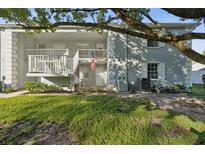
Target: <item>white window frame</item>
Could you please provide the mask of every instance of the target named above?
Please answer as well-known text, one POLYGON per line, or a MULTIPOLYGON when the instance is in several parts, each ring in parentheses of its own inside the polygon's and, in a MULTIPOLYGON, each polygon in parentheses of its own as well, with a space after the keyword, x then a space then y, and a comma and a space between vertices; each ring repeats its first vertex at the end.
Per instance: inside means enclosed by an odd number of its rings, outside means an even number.
POLYGON ((141 78, 148 78, 148 73, 147 75, 148 71, 148 63, 158 63, 158 79, 150 79, 154 81, 158 80, 162 80, 162 81, 166 80, 166 64, 164 62, 154 61, 147 61, 145 62, 144 62, 140 65, 142 65, 141 74, 141 78))
POLYGON ((159 72, 160 74, 159 69, 160 65, 159 67, 160 63, 158 62, 148 62, 147 65, 147 79, 148 77, 148 65, 151 64, 157 64, 157 78, 149 78, 152 80, 159 80, 159 72))

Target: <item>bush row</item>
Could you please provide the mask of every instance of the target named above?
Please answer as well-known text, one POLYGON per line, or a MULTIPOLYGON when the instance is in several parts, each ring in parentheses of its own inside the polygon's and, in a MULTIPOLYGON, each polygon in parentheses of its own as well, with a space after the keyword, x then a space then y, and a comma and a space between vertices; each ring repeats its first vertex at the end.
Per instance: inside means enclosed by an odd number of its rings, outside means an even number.
POLYGON ((57 92, 62 92, 63 90, 62 88, 56 85, 49 85, 45 83, 37 82, 25 82, 24 84, 24 88, 32 93, 44 93, 55 92, 59 93, 57 92))

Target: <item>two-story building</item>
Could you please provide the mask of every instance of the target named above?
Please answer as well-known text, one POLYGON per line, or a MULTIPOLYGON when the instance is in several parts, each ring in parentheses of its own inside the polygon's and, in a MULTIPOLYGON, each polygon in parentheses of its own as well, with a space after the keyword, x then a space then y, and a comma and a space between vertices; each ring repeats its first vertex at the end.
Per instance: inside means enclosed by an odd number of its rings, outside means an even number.
MULTIPOLYGON (((106 31, 101 34, 86 30, 85 28, 73 26, 61 26, 55 33, 47 32, 43 32, 39 34, 28 34, 22 28, 12 24, 0 24, 0 34, 0 76, 5 85, 14 89, 22 89, 24 81, 36 81, 65 86, 69 83, 79 83, 80 86, 85 87, 91 87, 96 86, 105 87, 113 87, 114 89, 119 91, 138 90, 142 89, 142 79, 147 78, 151 80, 151 84, 155 84, 159 86, 165 86, 180 83, 187 87, 191 85, 191 60, 182 54, 175 48, 170 45, 160 42, 153 41, 117 33, 110 31, 106 31), (90 66, 93 55, 94 55, 96 62, 96 67, 93 71, 90 66)), ((166 23, 162 24, 176 35, 184 33, 193 29, 194 24, 166 23)), ((187 41, 188 45, 191 46, 191 41, 187 41)))

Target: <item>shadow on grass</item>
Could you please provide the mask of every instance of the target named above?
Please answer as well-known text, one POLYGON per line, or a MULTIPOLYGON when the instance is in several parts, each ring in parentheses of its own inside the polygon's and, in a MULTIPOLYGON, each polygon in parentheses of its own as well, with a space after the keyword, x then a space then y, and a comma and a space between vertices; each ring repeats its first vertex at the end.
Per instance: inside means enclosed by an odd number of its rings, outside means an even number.
POLYGON ((199 120, 195 118, 194 118, 191 116, 187 114, 180 112, 178 112, 168 109, 167 108, 168 114, 166 117, 166 118, 171 119, 173 119, 178 116, 183 115, 187 116, 189 119, 195 122, 199 120))
POLYGON ((41 97, 36 97, 36 99, 28 103, 24 106, 15 112, 15 115, 18 115, 18 119, 34 120, 41 121, 50 121, 54 120, 55 121, 68 120, 70 121, 76 117, 80 115, 85 114, 85 116, 101 116, 103 119, 103 115, 108 113, 109 114, 128 114, 137 109, 139 105, 145 104, 146 100, 137 101, 124 98, 122 98, 111 96, 74 96, 70 97, 70 96, 65 97, 65 96, 61 98, 61 96, 56 99, 52 96, 39 96, 41 97))
MULTIPOLYGON (((134 111, 141 105, 145 105, 145 109, 147 111, 152 111, 146 107, 146 105, 150 102, 146 99, 142 99, 138 100, 128 98, 124 98, 113 96, 61 96, 40 96, 36 97, 36 99, 31 101, 24 106, 15 111, 13 115, 18 115, 17 121, 24 119, 28 120, 45 121, 55 121, 59 122, 63 121, 63 122, 67 121, 68 122, 77 117, 84 114, 87 117, 102 117, 106 114, 114 114, 129 115, 133 111, 134 111)), ((197 120, 188 115, 181 112, 177 112, 170 110, 165 110, 169 113, 165 118, 172 119, 177 116, 184 115, 188 116, 190 120, 194 121, 198 121, 197 120)))

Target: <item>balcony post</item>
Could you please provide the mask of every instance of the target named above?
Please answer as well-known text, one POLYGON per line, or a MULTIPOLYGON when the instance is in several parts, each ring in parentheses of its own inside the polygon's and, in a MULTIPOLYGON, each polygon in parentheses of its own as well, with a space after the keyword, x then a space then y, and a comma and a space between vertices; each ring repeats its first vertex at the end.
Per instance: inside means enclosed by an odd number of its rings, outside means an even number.
POLYGON ((32 64, 31 59, 31 55, 28 55, 28 72, 32 71, 31 70, 31 62, 32 64))
POLYGON ((69 49, 67 47, 66 51, 66 55, 69 55, 69 49))

